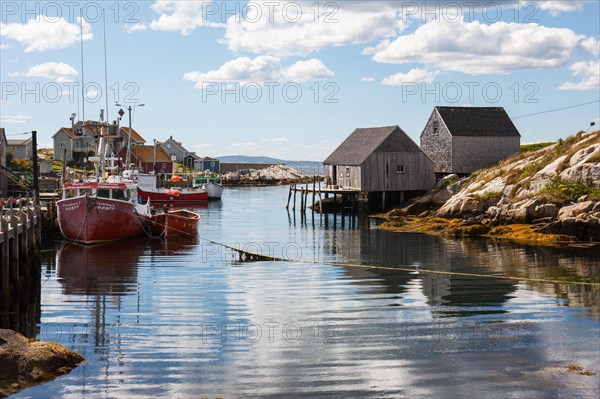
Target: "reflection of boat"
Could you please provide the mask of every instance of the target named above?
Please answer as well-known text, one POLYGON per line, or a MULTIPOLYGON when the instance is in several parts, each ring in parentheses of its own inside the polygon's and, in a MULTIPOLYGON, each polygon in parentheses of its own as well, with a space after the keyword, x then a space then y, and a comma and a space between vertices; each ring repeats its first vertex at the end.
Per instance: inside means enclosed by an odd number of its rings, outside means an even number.
POLYGON ((176 210, 170 211, 145 215, 144 217, 154 236, 161 237, 188 236, 193 236, 197 235, 198 229, 198 224, 200 216, 196 213, 186 210, 176 210))
POLYGON ((115 295, 125 295, 136 291, 137 267, 140 256, 146 248, 146 244, 143 239, 92 246, 85 246, 74 244, 62 245, 57 254, 57 275, 63 287, 64 293, 70 295, 92 295, 109 293, 115 295))
POLYGON ((193 187, 201 187, 207 190, 209 200, 220 200, 222 196, 223 191, 222 180, 219 175, 211 174, 199 174, 194 176, 193 187))
POLYGON ((162 203, 167 202, 192 203, 201 202, 207 202, 209 198, 207 190, 203 187, 180 187, 181 178, 175 175, 168 181, 172 182, 172 187, 157 187, 157 174, 140 174, 138 177, 138 194, 142 202, 146 202, 149 200, 154 203, 158 202, 162 203))

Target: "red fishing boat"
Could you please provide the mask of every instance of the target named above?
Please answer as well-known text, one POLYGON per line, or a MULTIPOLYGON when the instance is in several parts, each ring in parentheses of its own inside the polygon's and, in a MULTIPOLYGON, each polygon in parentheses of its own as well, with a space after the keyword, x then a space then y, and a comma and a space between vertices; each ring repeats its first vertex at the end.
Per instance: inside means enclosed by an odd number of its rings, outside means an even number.
MULTIPOLYGON (((138 194, 140 198, 140 202, 144 203, 149 200, 153 203, 189 203, 208 202, 209 198, 208 191, 203 187, 181 187, 157 188, 157 176, 154 174, 140 174, 137 179, 138 187, 138 194)), ((178 176, 174 176, 169 180, 174 183, 178 183, 182 179, 178 176)))
POLYGON ((140 236, 144 234, 143 219, 138 215, 136 185, 132 182, 75 182, 63 184, 63 198, 57 202, 57 215, 59 227, 62 234, 66 239, 87 244, 107 242, 140 236))
POLYGON ((198 214, 187 210, 174 210, 160 213, 145 215, 146 222, 155 237, 193 236, 196 236, 198 232, 198 225, 200 217, 198 214))

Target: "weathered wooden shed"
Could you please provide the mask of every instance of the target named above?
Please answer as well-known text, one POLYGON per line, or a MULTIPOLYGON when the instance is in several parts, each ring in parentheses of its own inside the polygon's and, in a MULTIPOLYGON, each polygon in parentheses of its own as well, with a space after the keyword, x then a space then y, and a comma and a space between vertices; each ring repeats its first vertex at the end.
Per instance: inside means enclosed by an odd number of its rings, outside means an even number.
POLYGON ((421 150, 417 145, 398 125, 392 126, 369 128, 357 128, 324 162, 329 184, 335 187, 356 189, 361 192, 370 193, 403 192, 429 190, 434 187, 435 179, 433 171, 434 164, 421 150))
POLYGON ((435 172, 438 176, 454 173, 461 175, 472 173, 477 170, 491 166, 519 152, 520 148, 520 135, 504 108, 498 107, 435 107, 421 135, 421 150, 435 162, 435 172))

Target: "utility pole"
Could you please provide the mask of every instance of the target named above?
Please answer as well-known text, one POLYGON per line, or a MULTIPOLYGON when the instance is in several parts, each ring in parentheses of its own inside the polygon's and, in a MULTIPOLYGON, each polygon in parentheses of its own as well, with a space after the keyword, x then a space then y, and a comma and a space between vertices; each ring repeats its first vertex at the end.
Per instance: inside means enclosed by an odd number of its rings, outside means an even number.
POLYGON ((39 170, 38 166, 37 147, 37 131, 32 131, 32 153, 33 175, 33 180, 34 200, 36 204, 39 204, 39 170))

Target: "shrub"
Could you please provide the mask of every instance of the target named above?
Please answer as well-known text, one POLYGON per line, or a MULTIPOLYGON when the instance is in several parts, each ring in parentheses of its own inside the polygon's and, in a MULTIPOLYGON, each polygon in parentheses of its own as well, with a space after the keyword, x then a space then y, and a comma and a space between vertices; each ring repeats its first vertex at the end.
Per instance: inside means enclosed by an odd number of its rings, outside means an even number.
POLYGON ((558 204, 563 204, 575 201, 581 196, 590 195, 591 197, 600 196, 600 189, 595 187, 590 186, 581 181, 571 181, 560 178, 556 178, 544 187, 540 192, 541 198, 547 201, 558 204))

